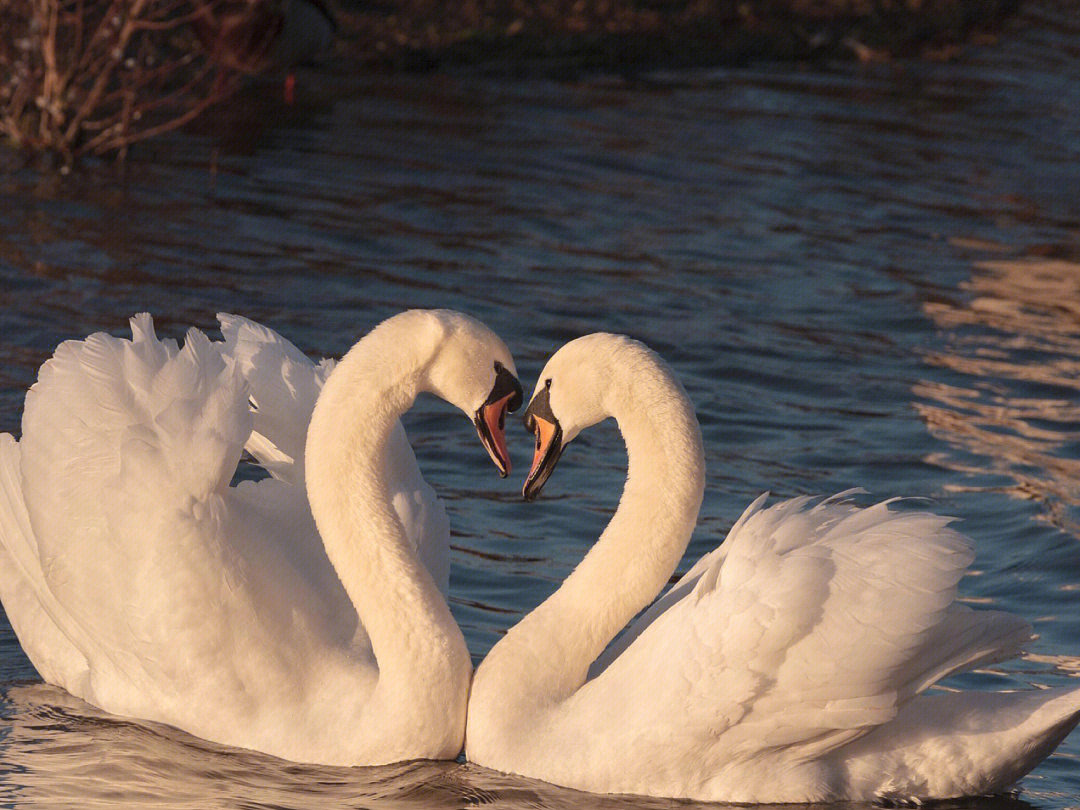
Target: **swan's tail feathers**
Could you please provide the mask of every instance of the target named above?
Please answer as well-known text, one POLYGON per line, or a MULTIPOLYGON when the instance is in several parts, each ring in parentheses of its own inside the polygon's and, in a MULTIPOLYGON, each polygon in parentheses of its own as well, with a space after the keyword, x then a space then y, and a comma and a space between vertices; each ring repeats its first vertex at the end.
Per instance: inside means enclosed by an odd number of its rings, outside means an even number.
POLYGON ((964 605, 953 604, 938 625, 933 627, 918 650, 914 652, 905 671, 898 674, 897 681, 902 684, 898 696, 901 702, 921 692, 942 679, 981 666, 1013 658, 1020 655, 1033 638, 1031 626, 1024 619, 1002 611, 974 610, 964 605))
POLYGON ((218 318, 225 341, 223 355, 236 364, 249 386, 254 414, 254 429, 245 447, 273 477, 299 484, 303 482, 303 458, 308 423, 320 391, 335 362, 326 359, 316 365, 293 344, 269 328, 237 315, 219 313, 218 318))
POLYGON ((10 434, 0 434, 0 597, 6 614, 28 658, 45 681, 61 686, 76 694, 87 684, 89 667, 85 658, 54 618, 60 610, 47 588, 38 555, 37 543, 32 532, 22 495, 19 446, 10 434))
POLYGON ((836 752, 849 781, 850 794, 874 798, 947 798, 998 793, 1007 790, 1053 751, 1080 722, 1080 687, 1012 692, 968 692, 922 695, 909 702, 894 720, 836 752))

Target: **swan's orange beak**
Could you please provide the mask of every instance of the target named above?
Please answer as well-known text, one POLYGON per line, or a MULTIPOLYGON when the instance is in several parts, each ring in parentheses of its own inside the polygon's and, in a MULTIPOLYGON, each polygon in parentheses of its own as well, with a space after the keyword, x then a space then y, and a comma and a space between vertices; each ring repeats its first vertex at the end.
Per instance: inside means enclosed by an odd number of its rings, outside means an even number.
POLYGON ((535 499, 552 473, 563 451, 562 430, 558 420, 550 410, 549 392, 545 389, 535 396, 524 414, 525 427, 534 433, 536 441, 533 461, 522 491, 523 498, 528 501, 535 499))
POLYGON ((522 388, 516 378, 500 364, 496 363, 496 380, 488 399, 477 411, 474 420, 478 435, 503 478, 508 476, 512 468, 505 437, 505 418, 507 413, 515 411, 521 405, 523 398, 522 388))
POLYGON ((504 397, 481 407, 477 413, 475 421, 479 437, 503 478, 508 476, 512 468, 505 437, 505 419, 509 404, 513 394, 509 394, 504 397))

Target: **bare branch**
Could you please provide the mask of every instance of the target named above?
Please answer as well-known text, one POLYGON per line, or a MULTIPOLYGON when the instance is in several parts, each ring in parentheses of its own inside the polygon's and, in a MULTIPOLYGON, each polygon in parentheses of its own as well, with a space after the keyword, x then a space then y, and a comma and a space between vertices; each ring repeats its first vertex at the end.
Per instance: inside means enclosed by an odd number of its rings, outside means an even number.
POLYGON ((117 152, 122 157, 128 145, 181 126, 237 90, 242 76, 218 63, 201 42, 207 20, 214 21, 221 6, 234 0, 0 0, 0 135, 29 148, 53 150, 69 161, 78 154, 117 152))

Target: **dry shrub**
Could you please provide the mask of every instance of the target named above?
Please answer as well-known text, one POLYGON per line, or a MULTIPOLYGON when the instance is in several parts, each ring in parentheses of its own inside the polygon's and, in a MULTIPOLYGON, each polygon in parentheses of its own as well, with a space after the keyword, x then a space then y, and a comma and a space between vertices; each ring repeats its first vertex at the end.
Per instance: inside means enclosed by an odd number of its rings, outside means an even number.
POLYGON ((0 130, 14 143, 38 151, 53 151, 69 166, 79 155, 117 153, 122 157, 130 144, 183 125, 236 89, 240 74, 210 58, 192 25, 208 17, 222 0, 0 0, 0 130))

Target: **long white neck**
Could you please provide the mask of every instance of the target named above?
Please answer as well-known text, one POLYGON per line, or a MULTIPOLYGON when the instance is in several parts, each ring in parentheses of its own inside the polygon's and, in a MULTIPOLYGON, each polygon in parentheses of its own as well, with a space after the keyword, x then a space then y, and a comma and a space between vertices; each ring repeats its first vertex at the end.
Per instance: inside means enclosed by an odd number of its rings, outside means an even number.
POLYGON ((466 682, 471 665, 464 639, 432 577, 417 557, 392 506, 385 482, 388 440, 401 414, 409 408, 424 387, 433 347, 422 329, 403 334, 403 329, 383 326, 366 335, 340 362, 328 380, 312 414, 305 453, 307 460, 306 485, 312 512, 327 553, 369 637, 379 669, 378 692, 383 700, 394 704, 439 694, 441 687, 453 692, 464 668, 466 682))
POLYGON ((582 686, 592 663, 621 628, 656 596, 668 581, 690 540, 702 499, 704 484, 704 458, 699 428, 688 398, 671 373, 651 356, 631 367, 605 369, 611 376, 606 400, 610 415, 615 417, 626 443, 629 463, 626 484, 617 510, 598 541, 561 587, 495 645, 476 673, 470 705, 470 736, 474 717, 509 716, 559 703, 582 686), (516 703, 520 712, 506 710, 516 703))

